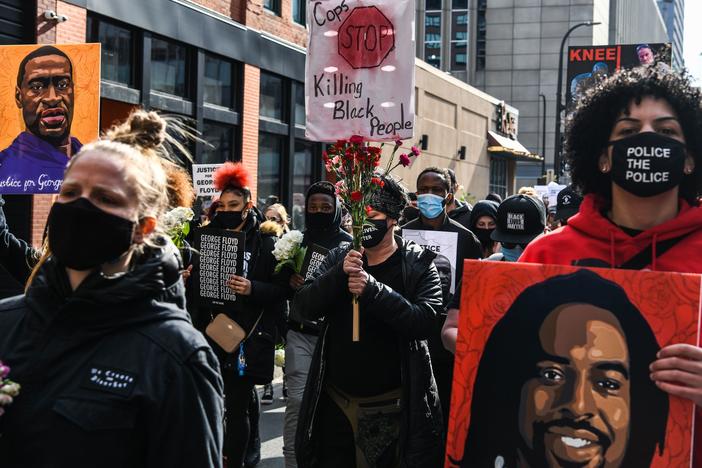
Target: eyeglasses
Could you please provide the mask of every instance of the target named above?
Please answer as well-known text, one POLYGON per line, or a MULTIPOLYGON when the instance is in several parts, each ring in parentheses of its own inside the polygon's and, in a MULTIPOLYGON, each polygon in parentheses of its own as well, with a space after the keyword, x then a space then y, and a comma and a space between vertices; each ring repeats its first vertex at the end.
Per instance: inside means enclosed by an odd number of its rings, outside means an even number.
POLYGON ((273 217, 267 217, 267 220, 270 221, 278 223, 280 223, 283 221, 279 218, 273 217))

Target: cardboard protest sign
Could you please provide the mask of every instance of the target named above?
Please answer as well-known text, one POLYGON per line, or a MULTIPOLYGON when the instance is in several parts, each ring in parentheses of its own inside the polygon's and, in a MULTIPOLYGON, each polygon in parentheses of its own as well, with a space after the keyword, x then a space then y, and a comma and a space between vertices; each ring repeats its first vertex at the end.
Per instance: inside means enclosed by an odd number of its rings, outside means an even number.
POLYGON ((690 466, 694 407, 690 401, 668 396, 651 381, 649 367, 662 347, 679 343, 697 345, 700 315, 700 275, 608 269, 587 269, 565 266, 465 261, 463 285, 445 467, 522 466, 516 460, 529 460, 529 466, 559 467, 588 466, 679 468, 690 466))
POLYGON ((83 144, 96 139, 99 131, 100 77, 100 44, 78 44, 74 45, 24 45, 0 46, 0 115, 0 194, 30 194, 59 192, 66 165, 72 155, 76 154, 83 144))
POLYGON ((446 293, 447 287, 450 294, 455 293, 457 264, 457 253, 458 233, 454 232, 402 229, 402 237, 408 240, 412 240, 424 248, 433 251, 437 256, 434 261, 436 267, 442 282, 442 289, 444 293, 444 297, 449 297, 446 293))
POLYGON ((198 301, 199 305, 219 310, 231 308, 237 302, 237 297, 226 284, 229 278, 233 275, 243 276, 245 257, 245 233, 204 227, 195 230, 195 247, 199 254, 199 268, 195 269, 195 283, 198 288, 198 301))
POLYGON ((213 174, 223 164, 192 164, 193 184, 195 192, 197 197, 214 197, 219 191, 214 187, 213 174))
POLYGON ((390 141, 413 138, 414 134, 415 107, 414 74, 415 52, 414 24, 415 0, 317 0, 307 2, 307 23, 310 27, 306 68, 306 134, 309 139, 317 141, 333 141, 360 135, 371 141, 390 141))
POLYGON ((660 67, 670 69, 671 61, 671 49, 670 44, 662 43, 648 43, 635 44, 600 46, 577 46, 569 47, 568 53, 566 98, 567 108, 572 109, 579 99, 584 95, 587 90, 622 68, 627 69, 655 63, 660 67))
POLYGON ((316 271, 325 259, 329 251, 329 250, 316 244, 313 244, 309 246, 308 245, 301 269, 300 274, 305 280, 311 279, 316 271))

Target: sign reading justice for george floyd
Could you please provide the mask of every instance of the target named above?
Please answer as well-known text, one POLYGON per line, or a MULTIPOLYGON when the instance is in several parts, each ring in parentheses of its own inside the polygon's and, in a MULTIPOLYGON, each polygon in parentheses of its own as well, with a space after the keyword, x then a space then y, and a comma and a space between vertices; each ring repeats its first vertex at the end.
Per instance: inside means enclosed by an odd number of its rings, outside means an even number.
POLYGON ((308 0, 307 15, 310 29, 306 67, 306 133, 308 138, 318 141, 331 141, 347 138, 352 135, 360 135, 372 141, 390 141, 413 138, 414 134, 414 53, 415 49, 414 26, 414 0, 308 0))

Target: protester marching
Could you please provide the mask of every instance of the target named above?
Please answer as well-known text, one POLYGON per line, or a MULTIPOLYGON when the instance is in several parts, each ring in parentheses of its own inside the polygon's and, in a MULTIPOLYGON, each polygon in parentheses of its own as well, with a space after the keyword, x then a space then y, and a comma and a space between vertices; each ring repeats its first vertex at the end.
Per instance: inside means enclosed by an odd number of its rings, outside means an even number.
POLYGON ((206 1, 138 0, 33 2, 0 1, 0 112, 0 467, 17 468, 280 468, 702 468, 702 257, 702 92, 680 61, 675 18, 681 15, 678 2, 651 2, 652 14, 635 2, 577 12, 558 0, 547 8, 476 0, 206 1), (525 50, 538 32, 547 40, 561 40, 560 69, 546 67, 556 54, 525 50), (648 42, 612 44, 628 37, 620 9, 632 12, 630 28, 645 31, 648 42), (577 28, 587 28, 607 46, 568 36, 577 28), (547 145, 547 118, 555 117, 555 145, 547 145))

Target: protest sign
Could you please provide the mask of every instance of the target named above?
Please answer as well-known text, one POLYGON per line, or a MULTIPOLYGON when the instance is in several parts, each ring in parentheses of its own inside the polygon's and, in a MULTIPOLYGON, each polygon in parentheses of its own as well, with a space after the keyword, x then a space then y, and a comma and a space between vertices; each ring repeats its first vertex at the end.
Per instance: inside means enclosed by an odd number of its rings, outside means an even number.
POLYGON ((237 302, 237 297, 227 285, 227 281, 233 275, 243 276, 245 254, 245 233, 209 228, 200 228, 195 231, 195 247, 199 254, 199 268, 195 269, 195 283, 198 288, 198 302, 200 306, 208 307, 218 310, 229 310, 237 302))
POLYGON ((223 164, 192 164, 193 184, 196 196, 201 197, 214 197, 219 191, 214 187, 213 174, 223 164))
POLYGON ((307 247, 300 274, 305 280, 311 279, 316 271, 325 259, 329 251, 329 250, 316 244, 307 247))
POLYGON ((442 289, 445 293, 447 288, 452 295, 455 291, 457 263, 457 253, 458 233, 454 232, 402 229, 402 237, 408 240, 412 240, 424 248, 433 251, 437 256, 434 261, 436 267, 442 282, 442 289))
POLYGON ((58 193, 63 179, 65 168, 71 156, 77 153, 83 144, 96 139, 99 131, 100 79, 100 44, 78 44, 74 45, 22 45, 0 46, 0 61, 3 65, 0 69, 0 194, 21 194, 58 193))
POLYGON ((575 46, 569 47, 568 53, 566 98, 567 108, 572 110, 577 102, 585 93, 589 89, 621 69, 628 69, 643 65, 657 64, 655 66, 670 70, 671 60, 671 49, 670 44, 664 43, 638 44, 627 44, 595 46, 575 46))
POLYGON ((700 314, 700 275, 608 269, 588 269, 566 266, 465 261, 445 467, 520 466, 519 460, 530 460, 530 466, 627 466, 665 468, 689 468, 691 460, 694 406, 691 401, 667 395, 651 380, 649 367, 663 347, 679 343, 697 345, 700 314))
POLYGON ((415 58, 414 19, 415 11, 414 0, 317 0, 307 2, 307 23, 310 27, 306 68, 306 134, 309 139, 317 141, 334 141, 348 138, 353 135, 360 135, 371 141, 394 141, 398 139, 409 139, 414 136, 415 112, 414 68, 415 58))

